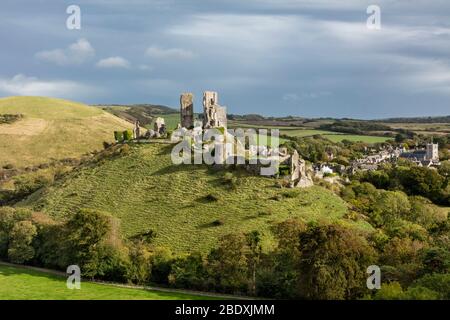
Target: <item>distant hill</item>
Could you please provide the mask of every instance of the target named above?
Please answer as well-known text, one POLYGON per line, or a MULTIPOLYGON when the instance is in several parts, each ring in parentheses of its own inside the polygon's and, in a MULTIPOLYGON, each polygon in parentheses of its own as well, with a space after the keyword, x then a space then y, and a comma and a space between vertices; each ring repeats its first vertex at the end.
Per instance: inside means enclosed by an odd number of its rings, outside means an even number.
POLYGON ((219 237, 232 232, 259 230, 262 234, 264 245, 270 245, 273 241, 270 230, 275 223, 291 218, 300 218, 306 221, 319 220, 333 222, 338 221, 360 227, 361 222, 355 223, 342 217, 347 213, 347 205, 340 197, 321 187, 313 187, 309 189, 282 189, 276 186, 276 179, 259 176, 240 175, 235 172, 226 174, 222 171, 215 171, 205 165, 172 165, 170 153, 174 146, 160 143, 139 144, 129 143, 130 147, 126 155, 103 159, 95 164, 88 164, 70 173, 50 187, 37 191, 18 206, 27 206, 46 213, 57 219, 68 217, 80 208, 94 209, 109 213, 120 219, 122 233, 127 237, 149 234, 155 234, 154 244, 170 247, 174 252, 199 251, 205 252, 216 244, 219 237))
POLYGON ((11 164, 18 167, 23 167, 35 165, 47 162, 52 159, 58 159, 70 157, 77 157, 87 152, 102 148, 103 141, 113 141, 113 130, 121 130, 133 127, 129 123, 117 117, 98 108, 94 108, 83 104, 65 100, 42 97, 9 97, 0 99, 0 115, 10 115, 2 118, 10 119, 12 115, 21 115, 8 123, 0 123, 0 166, 11 164))
POLYGON ((178 113, 180 111, 166 106, 161 105, 143 104, 136 104, 132 105, 94 105, 114 115, 132 123, 139 119, 141 126, 146 126, 151 124, 153 119, 159 115, 168 114, 178 113))

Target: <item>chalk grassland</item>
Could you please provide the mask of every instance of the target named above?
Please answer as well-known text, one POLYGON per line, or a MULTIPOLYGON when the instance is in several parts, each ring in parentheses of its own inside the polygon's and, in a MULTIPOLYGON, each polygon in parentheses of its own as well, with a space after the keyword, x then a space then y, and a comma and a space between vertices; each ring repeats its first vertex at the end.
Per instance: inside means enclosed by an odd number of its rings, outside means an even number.
POLYGON ((121 231, 127 238, 152 230, 156 232, 155 244, 169 247, 176 252, 207 251, 216 244, 219 237, 229 233, 258 230, 262 233, 264 246, 271 247, 273 243, 271 228, 275 223, 291 218, 300 218, 306 221, 319 220, 348 223, 367 229, 367 225, 361 222, 353 223, 342 218, 348 210, 346 203, 331 192, 318 186, 307 189, 281 189, 275 185, 275 179, 258 176, 243 175, 230 183, 223 178, 223 172, 214 172, 205 165, 173 165, 170 156, 172 145, 148 144, 133 145, 128 155, 77 170, 47 189, 40 190, 18 205, 41 210, 56 218, 65 218, 80 208, 89 208, 108 212, 121 220, 121 231))
POLYGON ((24 268, 0 265, 0 300, 177 300, 181 299, 186 300, 201 300, 212 299, 208 297, 192 295, 180 293, 155 291, 140 289, 125 288, 93 283, 82 281, 80 290, 71 290, 67 288, 65 277, 45 273, 24 268))
POLYGON ((22 114, 24 118, 11 124, 0 124, 0 166, 7 164, 12 164, 18 167, 35 165, 47 162, 51 160, 72 157, 77 157, 89 151, 102 149, 103 141, 111 142, 113 138, 113 131, 133 128, 131 124, 100 109, 81 104, 59 99, 39 97, 9 97, 0 99, 0 114, 22 114))

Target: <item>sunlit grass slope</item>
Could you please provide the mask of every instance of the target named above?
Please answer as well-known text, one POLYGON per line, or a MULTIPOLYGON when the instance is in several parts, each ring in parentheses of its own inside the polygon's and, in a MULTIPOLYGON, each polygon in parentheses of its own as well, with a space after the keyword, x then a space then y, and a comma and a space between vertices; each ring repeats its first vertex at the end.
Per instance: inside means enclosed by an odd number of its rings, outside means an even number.
POLYGON ((272 245, 270 229, 274 223, 290 218, 301 218, 307 221, 316 220, 343 221, 342 217, 347 211, 347 206, 343 200, 329 191, 320 187, 314 187, 307 189, 281 189, 275 185, 276 180, 271 178, 244 175, 237 178, 233 188, 226 182, 221 171, 215 172, 203 165, 173 165, 170 156, 172 145, 153 143, 151 144, 131 145, 131 150, 128 155, 81 168, 71 173, 51 187, 39 191, 20 204, 41 210, 57 218, 64 218, 69 216, 79 208, 89 208, 105 211, 121 219, 121 227, 124 235, 129 237, 151 230, 156 232, 155 244, 171 247, 176 252, 195 251, 205 251, 214 246, 221 235, 240 231, 247 232, 255 230, 262 232, 265 245, 272 245))
POLYGON ((21 167, 44 163, 54 158, 59 159, 69 157, 77 157, 86 152, 102 148, 103 141, 113 141, 113 130, 121 130, 133 127, 129 123, 98 108, 90 107, 86 105, 65 100, 41 97, 9 97, 0 99, 0 114, 22 114, 23 118, 11 124, 0 124, 0 165, 11 164, 21 167))

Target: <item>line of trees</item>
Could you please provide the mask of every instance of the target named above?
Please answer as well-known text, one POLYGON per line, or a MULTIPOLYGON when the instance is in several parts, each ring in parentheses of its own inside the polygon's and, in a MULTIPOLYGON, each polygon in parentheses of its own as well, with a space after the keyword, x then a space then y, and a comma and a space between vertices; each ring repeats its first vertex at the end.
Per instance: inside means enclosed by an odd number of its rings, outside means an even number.
MULTIPOLYGON (((179 288, 287 299, 299 298, 304 299, 413 298, 430 298, 449 299, 450 287, 449 221, 442 217, 436 218, 426 208, 433 205, 428 203, 421 207, 421 201, 415 202, 396 194, 376 197, 372 202, 364 197, 371 197, 373 190, 361 191, 370 188, 368 184, 350 187, 363 208, 367 201, 375 208, 371 217, 374 225, 381 224, 373 231, 363 231, 341 224, 305 223, 298 220, 288 220, 274 226, 273 231, 278 246, 270 250, 262 248, 260 234, 256 231, 245 234, 230 234, 221 238, 217 246, 206 253, 174 254, 169 248, 152 246, 151 237, 138 237, 125 241, 119 237, 118 221, 106 213, 89 210, 80 210, 64 222, 55 222, 46 215, 19 208, 0 207, 0 259, 8 261, 64 270, 70 265, 76 264, 81 268, 83 277, 138 284, 155 284, 179 288), (367 267, 374 264, 380 265, 382 269, 383 290, 374 293, 366 289, 367 267), (406 224, 397 225, 392 215, 403 217, 406 213, 405 205, 411 211, 418 227, 406 224), (394 207, 399 209, 394 213, 386 207, 394 207), (423 219, 422 225, 417 224, 423 219)), ((351 203, 352 193, 348 189, 346 197, 351 203)))

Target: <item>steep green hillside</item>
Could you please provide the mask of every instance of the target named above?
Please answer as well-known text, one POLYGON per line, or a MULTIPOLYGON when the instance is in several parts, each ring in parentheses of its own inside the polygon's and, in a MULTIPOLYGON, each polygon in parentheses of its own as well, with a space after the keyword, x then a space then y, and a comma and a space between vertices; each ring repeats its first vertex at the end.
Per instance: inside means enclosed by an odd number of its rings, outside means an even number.
POLYGON ((9 97, 0 99, 0 114, 19 114, 23 116, 19 119, 10 124, 0 124, 0 166, 7 164, 12 164, 19 167, 38 164, 46 162, 53 158, 59 159, 69 157, 76 157, 86 152, 102 148, 103 141, 113 141, 112 131, 121 129, 132 128, 131 124, 108 113, 98 108, 90 107, 86 105, 59 99, 39 97, 9 97))
POLYGON ((54 217, 65 218, 79 208, 90 208, 108 212, 121 219, 121 227, 124 234, 129 237, 152 230, 156 232, 155 244, 170 246, 173 250, 178 252, 209 249, 221 235, 238 231, 260 230, 264 235, 265 245, 271 245, 270 227, 273 223, 293 217, 300 217, 307 221, 321 219, 332 221, 340 220, 347 211, 347 207, 344 201, 329 191, 319 187, 307 189, 282 189, 276 186, 276 179, 244 174, 236 178, 224 177, 224 172, 215 172, 203 165, 172 165, 170 157, 171 145, 159 143, 132 144, 127 155, 106 160, 78 169, 47 189, 39 191, 20 204, 44 211, 54 217))

